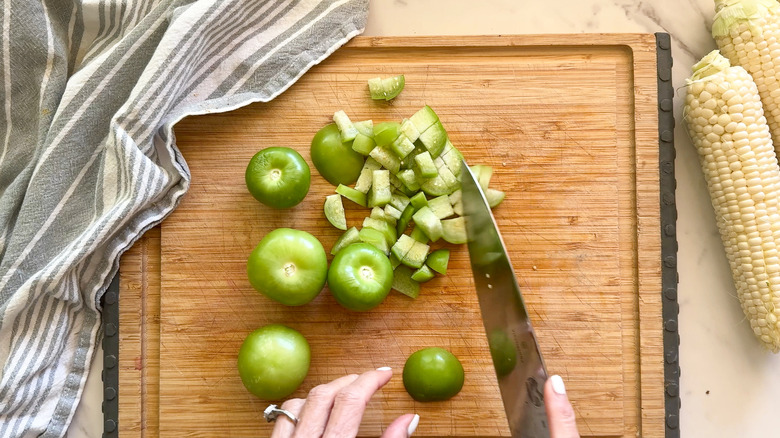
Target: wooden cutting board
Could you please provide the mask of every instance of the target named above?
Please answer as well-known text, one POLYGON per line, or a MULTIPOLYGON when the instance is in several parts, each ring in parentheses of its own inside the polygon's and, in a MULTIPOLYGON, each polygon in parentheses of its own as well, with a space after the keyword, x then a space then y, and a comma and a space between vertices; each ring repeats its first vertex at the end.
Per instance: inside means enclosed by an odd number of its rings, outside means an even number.
MULTIPOLYGON (((284 323, 302 332, 314 352, 310 373, 294 396, 304 397, 310 388, 345 374, 391 365, 397 374, 370 402, 359 435, 376 437, 396 416, 413 411, 422 416, 416 436, 509 436, 508 429, 484 335, 465 246, 454 246, 449 273, 424 285, 416 301, 394 292, 379 308, 362 314, 341 309, 326 289, 306 307, 286 308, 254 292, 246 276, 246 258, 265 233, 283 225, 312 232, 328 250, 341 232, 330 226, 322 214, 323 198, 334 190, 312 167, 312 188, 303 203, 288 211, 274 211, 259 204, 246 191, 243 174, 249 158, 260 149, 274 145, 293 146, 310 163, 309 145, 313 134, 343 108, 353 120, 400 121, 427 103, 436 110, 452 141, 472 164, 489 164, 495 169, 492 186, 508 192, 506 200, 495 211, 550 372, 564 376, 583 436, 661 437, 664 429, 658 148, 655 37, 649 34, 460 37, 357 38, 318 65, 272 102, 253 104, 232 112, 187 118, 176 126, 177 142, 192 172, 192 186, 178 208, 161 226, 149 232, 121 259, 119 428, 122 436, 257 437, 271 434, 261 415, 268 403, 249 394, 241 384, 235 366, 238 347, 249 332, 267 323, 284 323), (430 346, 446 347, 462 360, 467 378, 461 394, 443 403, 416 403, 405 393, 400 376, 405 359, 415 350, 430 346), (366 82, 370 77, 406 74, 404 93, 389 103, 369 100, 366 82)), ((346 202, 349 225, 356 225, 368 212, 346 202)))

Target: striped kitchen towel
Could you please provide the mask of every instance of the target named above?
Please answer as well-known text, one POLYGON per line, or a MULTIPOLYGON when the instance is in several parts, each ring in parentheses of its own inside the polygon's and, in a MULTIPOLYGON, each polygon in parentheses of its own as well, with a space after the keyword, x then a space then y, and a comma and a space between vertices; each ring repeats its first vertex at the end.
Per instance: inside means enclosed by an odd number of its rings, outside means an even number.
POLYGON ((305 72, 364 29, 369 0, 4 0, 0 18, 0 94, 0 272, 0 437, 63 437, 81 394, 97 341, 100 315, 99 299, 117 270, 119 256, 145 231, 167 217, 188 188, 190 179, 185 159, 176 148, 173 125, 187 115, 228 111, 253 102, 271 100, 292 85, 305 72))

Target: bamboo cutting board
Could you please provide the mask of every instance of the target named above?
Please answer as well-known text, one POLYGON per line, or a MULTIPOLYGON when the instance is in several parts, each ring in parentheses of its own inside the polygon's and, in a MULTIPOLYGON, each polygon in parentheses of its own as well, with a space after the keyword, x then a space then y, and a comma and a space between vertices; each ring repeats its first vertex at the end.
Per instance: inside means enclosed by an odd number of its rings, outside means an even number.
MULTIPOLYGON (((334 190, 311 165, 309 146, 313 134, 343 108, 353 120, 400 121, 427 103, 438 113, 453 142, 471 164, 488 164, 495 169, 492 186, 508 192, 506 200, 494 212, 506 243, 550 373, 564 376, 583 436, 661 437, 664 432, 663 359, 661 304, 661 264, 655 39, 653 35, 608 35, 387 38, 357 38, 310 71, 278 98, 227 113, 188 118, 176 126, 177 142, 192 172, 192 186, 175 212, 123 257, 121 266, 119 428, 121 436, 256 437, 271 434, 261 415, 268 403, 251 396, 241 385, 235 365, 238 348, 248 332, 268 323, 284 323, 300 331, 310 341, 313 357, 310 373, 295 396, 303 398, 312 387, 346 374, 390 365, 396 376, 369 403, 360 436, 377 436, 396 416, 413 411, 422 417, 415 436, 509 436, 480 316, 465 246, 454 246, 448 274, 425 284, 417 301, 393 292, 380 307, 362 314, 341 309, 326 290, 307 306, 289 309, 254 292, 246 276, 246 258, 262 237, 276 227, 293 227, 313 233, 328 251, 341 232, 330 226, 322 214, 323 199, 334 190), (256 151, 275 144, 297 148, 312 167, 312 187, 304 202, 289 211, 273 211, 256 202, 245 189, 243 175, 247 162, 256 151), (430 346, 446 347, 462 360, 467 378, 462 392, 448 402, 415 403, 404 391, 400 376, 405 359, 415 350, 430 346), (369 100, 366 79, 401 73, 406 75, 406 89, 390 103, 369 100)), ((345 201, 349 225, 357 225, 368 212, 345 201)))

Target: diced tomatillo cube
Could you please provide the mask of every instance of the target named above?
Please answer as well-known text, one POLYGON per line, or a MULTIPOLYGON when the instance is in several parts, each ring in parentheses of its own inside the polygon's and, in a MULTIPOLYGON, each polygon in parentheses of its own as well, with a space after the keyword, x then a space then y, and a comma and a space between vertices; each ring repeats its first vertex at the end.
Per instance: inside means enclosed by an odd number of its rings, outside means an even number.
POLYGON ((455 148, 451 144, 448 139, 445 145, 445 149, 440 157, 442 158, 445 164, 449 169, 456 177, 460 175, 462 165, 463 161, 463 157, 461 153, 455 148), (449 150, 447 146, 450 146, 449 150))
POLYGON ((373 175, 372 186, 369 195, 368 206, 373 207, 377 206, 382 207, 390 202, 392 194, 389 179, 389 171, 382 169, 380 170, 374 170, 373 175))
POLYGON ((439 119, 435 112, 427 105, 422 108, 423 109, 418 110, 415 114, 411 116, 409 120, 412 122, 419 133, 423 133, 427 129, 435 123, 439 121, 439 119))
POLYGON ((381 77, 376 77, 368 80, 368 86, 371 99, 376 100, 385 100, 385 94, 383 86, 381 77))
POLYGON ((375 229, 366 227, 361 229, 359 233, 359 237, 360 241, 370 244, 386 254, 389 252, 389 247, 386 239, 383 233, 375 229))
POLYGON ((394 174, 390 174, 389 179, 391 185, 393 189, 398 190, 404 190, 405 187, 398 177, 394 174))
POLYGON ((365 121, 353 122, 353 124, 358 131, 358 132, 366 136, 373 138, 373 120, 363 120, 365 121))
POLYGON ((376 146, 369 155, 373 158, 392 173, 397 174, 400 169, 400 159, 397 158, 393 152, 384 147, 380 146, 376 146))
POLYGON ((434 274, 431 270, 427 265, 423 265, 422 267, 418 269, 412 274, 411 279, 421 283, 426 282, 434 278, 434 274))
POLYGON ((408 138, 412 142, 416 141, 419 137, 420 133, 412 121, 408 119, 403 119, 401 126, 401 134, 408 138))
POLYGON ((392 205, 391 204, 387 204, 384 209, 385 216, 393 219, 393 222, 394 226, 396 222, 401 216, 402 212, 397 209, 392 205))
POLYGON ((382 81, 382 87, 385 95, 384 98, 387 101, 391 100, 399 95, 403 89, 405 85, 405 79, 404 75, 398 75, 392 77, 384 78, 382 81))
POLYGON ((390 225, 395 226, 396 224, 396 219, 388 216, 383 208, 379 207, 373 207, 369 217, 376 219, 382 220, 389 223, 390 225))
POLYGON ((462 189, 458 189, 449 194, 449 198, 451 205, 454 205, 462 200, 462 189))
POLYGON ((352 149, 356 152, 360 153, 361 155, 368 156, 375 146, 375 143, 373 139, 361 133, 358 133, 353 141, 352 145, 352 149))
POLYGON ((416 225, 434 242, 442 237, 442 222, 434 213, 429 206, 424 206, 414 213, 412 217, 416 225))
POLYGON ((410 202, 414 207, 415 209, 419 209, 423 207, 428 205, 428 202, 424 192, 419 192, 410 198, 410 202))
POLYGON ((392 268, 395 270, 401 263, 400 261, 394 254, 390 253, 388 257, 391 263, 392 268))
POLYGON ((396 210, 403 211, 410 202, 410 199, 405 195, 401 193, 393 193, 390 203, 396 210))
POLYGON ((336 228, 342 230, 347 230, 346 218, 340 194, 327 195, 324 204, 324 213, 327 220, 336 228))
POLYGON ((416 241, 415 241, 412 247, 406 254, 403 258, 400 259, 402 264, 414 268, 418 268, 422 267, 428 254, 430 248, 429 245, 416 241))
POLYGON ((438 176, 438 170, 435 165, 432 158, 430 153, 427 150, 426 152, 419 154, 415 156, 415 161, 419 169, 421 177, 426 178, 432 178, 438 176))
POLYGON ((415 211, 414 207, 409 203, 404 209, 401 215, 396 224, 396 231, 398 235, 401 235, 406 229, 415 211))
POLYGON ((439 196, 451 193, 461 187, 457 178, 445 166, 441 169, 439 169, 439 173, 436 177, 424 180, 421 184, 421 188, 427 195, 434 196, 439 196))
POLYGON ((361 206, 366 207, 366 195, 359 191, 344 185, 340 184, 336 189, 336 193, 353 202, 361 206))
POLYGON ((492 176, 493 170, 491 166, 481 165, 470 166, 471 170, 483 191, 488 189, 489 184, 490 180, 492 176))
POLYGON ((400 134, 400 124, 396 122, 380 122, 382 123, 375 124, 373 129, 375 142, 379 146, 389 146, 400 134))
POLYGON ((397 175, 400 180, 407 190, 416 191, 420 189, 420 186, 415 173, 412 169, 405 169, 400 171, 397 175))
POLYGON ((401 134, 392 142, 391 147, 396 156, 402 159, 408 155, 414 150, 415 146, 407 137, 401 134))
POLYGON ((354 139, 358 132, 358 131, 347 115, 343 110, 340 110, 334 113, 333 120, 337 126, 341 134, 341 138, 342 142, 346 142, 350 141, 354 139))
POLYGON ((364 229, 365 228, 372 228, 382 232, 389 245, 393 245, 396 241, 396 235, 395 228, 385 221, 369 217, 365 217, 362 225, 364 229))
POLYGON ((490 188, 485 191, 485 196, 488 203, 491 208, 495 208, 503 201, 505 197, 505 193, 502 191, 490 188))
POLYGON ((391 288, 413 299, 419 297, 420 287, 419 283, 411 279, 412 272, 408 267, 400 265, 395 268, 391 288))
POLYGON ((443 150, 446 142, 448 138, 447 134, 440 121, 439 120, 421 134, 418 140, 421 142, 430 153, 433 158, 435 158, 439 156, 443 150))
POLYGON ((430 240, 426 233, 418 226, 415 226, 410 234, 410 237, 419 242, 427 244, 430 240))
POLYGON ((355 227, 351 227, 344 233, 340 236, 334 244, 331 250, 331 255, 335 255, 342 249, 350 244, 360 242, 358 229, 355 227))
POLYGON ((454 215, 450 200, 448 195, 443 195, 432 199, 427 202, 429 206, 436 216, 440 219, 444 219, 453 215, 454 215))
POLYGON ((405 234, 400 234, 398 240, 392 245, 391 249, 391 253, 397 258, 402 261, 406 254, 411 250, 414 245, 416 241, 409 236, 405 234))
POLYGON ((373 177, 373 171, 379 169, 383 166, 373 158, 369 156, 366 160, 364 164, 355 186, 355 190, 356 190, 364 194, 367 194, 372 185, 373 177))
POLYGON ((464 218, 462 217, 458 217, 453 219, 449 219, 441 221, 442 232, 442 236, 445 241, 455 244, 462 244, 467 242, 467 236, 464 218))
POLYGON ((450 255, 450 250, 445 248, 444 248, 433 251, 426 260, 426 264, 433 270, 445 276, 447 269, 448 263, 450 255))

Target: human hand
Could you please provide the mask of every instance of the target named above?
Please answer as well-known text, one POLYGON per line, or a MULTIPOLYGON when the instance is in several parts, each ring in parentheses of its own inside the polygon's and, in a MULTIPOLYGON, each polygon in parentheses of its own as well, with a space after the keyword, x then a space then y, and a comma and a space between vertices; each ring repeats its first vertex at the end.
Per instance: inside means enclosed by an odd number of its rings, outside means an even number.
POLYGON ((580 436, 577 429, 574 411, 572 406, 568 399, 563 381, 559 375, 553 375, 546 381, 544 389, 544 397, 551 438, 579 438, 580 436))
MULTIPOLYGON (((297 425, 284 415, 280 415, 275 423, 271 438, 303 438, 320 437, 327 438, 356 437, 367 404, 376 391, 385 385, 393 375, 392 370, 386 366, 360 375, 353 374, 345 376, 328 383, 317 386, 310 391, 305 399, 290 399, 283 403, 281 408, 290 412, 298 418, 297 425)), ((416 428, 419 420, 418 414, 405 414, 394 420, 383 433, 382 438, 409 438, 416 428)))

